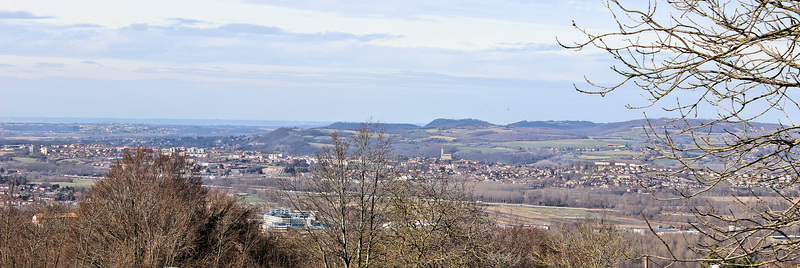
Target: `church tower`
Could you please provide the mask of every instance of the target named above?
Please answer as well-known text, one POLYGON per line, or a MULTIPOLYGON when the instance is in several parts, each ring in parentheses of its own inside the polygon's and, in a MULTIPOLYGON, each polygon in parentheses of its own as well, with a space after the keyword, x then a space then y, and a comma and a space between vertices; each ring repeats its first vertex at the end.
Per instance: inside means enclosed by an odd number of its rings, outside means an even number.
POLYGON ((441 147, 440 160, 452 160, 452 154, 445 154, 444 151, 443 146, 441 147))

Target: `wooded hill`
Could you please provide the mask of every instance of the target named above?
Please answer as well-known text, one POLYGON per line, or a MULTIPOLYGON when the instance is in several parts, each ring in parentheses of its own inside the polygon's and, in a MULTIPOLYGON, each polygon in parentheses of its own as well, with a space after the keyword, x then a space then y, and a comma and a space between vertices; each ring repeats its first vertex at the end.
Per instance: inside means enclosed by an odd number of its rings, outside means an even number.
MULTIPOLYGON (((648 126, 670 130, 676 129, 660 119, 602 123, 583 121, 522 121, 506 125, 498 125, 476 119, 435 119, 426 125, 383 123, 386 132, 392 136, 395 153, 403 157, 438 157, 442 149, 447 153, 452 153, 455 158, 514 164, 568 164, 578 161, 613 160, 632 160, 640 153, 641 145, 650 143, 644 130, 648 126)), ((0 144, 51 143, 96 143, 121 146, 184 147, 243 149, 295 155, 311 155, 330 142, 330 134, 334 132, 350 132, 360 126, 361 122, 337 122, 326 126, 314 128, 286 127, 275 129, 264 127, 222 125, 218 126, 200 126, 106 123, 77 124, 39 123, 0 123, 0 144)), ((727 124, 704 130, 713 136, 727 132, 742 133, 745 127, 735 124, 727 124)), ((757 130, 776 129, 779 125, 755 123, 757 130)), ((693 126, 701 125, 702 120, 689 120, 686 124, 693 126)), ((674 138, 679 143, 689 142, 688 137, 679 137, 674 138)))
MULTIPOLYGON (((661 119, 649 120, 637 120, 608 123, 597 123, 586 121, 522 121, 506 125, 497 125, 475 119, 437 119, 423 126, 408 124, 384 124, 385 131, 392 136, 397 155, 409 157, 438 157, 442 149, 460 159, 466 159, 515 164, 533 164, 546 159, 550 163, 567 164, 576 161, 613 160, 632 160, 640 153, 642 144, 650 144, 645 131, 646 127, 673 129, 670 124, 661 119)), ((311 154, 329 143, 329 134, 335 131, 342 132, 354 131, 361 123, 351 122, 338 122, 328 126, 310 129, 282 128, 266 134, 252 136, 252 142, 248 144, 252 149, 273 151, 291 154, 311 154)), ((744 125, 728 124, 705 130, 713 135, 729 132, 741 134, 744 130, 744 125)), ((773 129, 779 126, 775 124, 754 124, 759 129, 773 129)), ((692 120, 682 124, 699 125, 703 120, 692 120)), ((689 142, 688 138, 677 137, 677 142, 689 142)))

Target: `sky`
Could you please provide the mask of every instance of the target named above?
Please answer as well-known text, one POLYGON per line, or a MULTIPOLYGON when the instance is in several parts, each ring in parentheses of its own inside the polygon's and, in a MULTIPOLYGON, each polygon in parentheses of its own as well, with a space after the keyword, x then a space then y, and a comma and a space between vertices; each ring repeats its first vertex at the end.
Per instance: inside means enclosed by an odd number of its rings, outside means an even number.
POLYGON ((437 118, 474 118, 502 125, 524 120, 584 120, 606 122, 640 119, 646 111, 648 116, 664 116, 657 107, 646 110, 626 110, 625 105, 647 104, 635 88, 622 88, 603 97, 578 93, 573 85, 585 88, 584 76, 601 83, 613 83, 617 78, 610 75, 609 67, 615 64, 607 53, 589 49, 580 51, 566 50, 556 41, 573 42, 585 39, 572 25, 572 21, 599 33, 614 30, 612 17, 599 0, 552 1, 548 0, 399 1, 275 0, 70 0, 0 0, 0 117, 62 117, 319 121, 378 121, 392 123, 426 123, 437 118))

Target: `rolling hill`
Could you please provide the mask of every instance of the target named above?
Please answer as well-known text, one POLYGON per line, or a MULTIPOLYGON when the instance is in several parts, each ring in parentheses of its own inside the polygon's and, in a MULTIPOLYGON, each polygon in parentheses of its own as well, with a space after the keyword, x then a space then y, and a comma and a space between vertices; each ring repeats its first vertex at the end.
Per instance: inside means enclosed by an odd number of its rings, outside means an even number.
MULTIPOLYGON (((498 125, 476 119, 445 119, 439 118, 423 126, 412 124, 382 124, 387 134, 391 136, 396 154, 405 157, 438 157, 442 149, 459 159, 467 159, 516 164, 552 163, 567 164, 579 161, 614 160, 633 160, 640 152, 641 144, 649 144, 644 126, 674 130, 672 124, 660 119, 602 123, 583 121, 522 121, 506 125, 498 125)), ((295 155, 312 155, 330 142, 330 133, 335 132, 350 132, 358 128, 362 123, 338 122, 317 128, 282 127, 271 131, 262 127, 233 126, 229 125, 215 126, 124 124, 117 123, 73 124, 43 123, 0 123, 0 144, 18 144, 32 142, 64 143, 83 142, 95 142, 128 146, 153 146, 157 147, 204 146, 257 150, 295 155)), ((744 126, 736 124, 721 124, 712 129, 701 129, 717 137, 724 137, 726 132, 743 133, 744 126)), ((754 123, 755 128, 762 130, 773 130, 779 125, 754 123)), ((700 126, 704 120, 691 120, 679 123, 688 126, 700 126)), ((690 139, 684 136, 674 138, 676 142, 689 143, 690 139)))
MULTIPOLYGON (((568 164, 577 161, 616 160, 625 160, 634 161, 641 151, 641 145, 649 143, 643 127, 650 125, 657 128, 671 128, 669 123, 659 119, 649 121, 640 120, 606 123, 597 123, 586 121, 522 121, 507 125, 497 125, 475 119, 436 119, 423 126, 408 124, 383 124, 387 134, 391 135, 396 154, 406 157, 438 157, 441 150, 453 154, 456 159, 466 159, 517 164, 551 163, 568 164)), ((252 149, 273 150, 291 154, 308 154, 329 143, 329 134, 335 131, 351 131, 357 129, 360 123, 350 123, 338 122, 327 126, 311 129, 280 129, 270 133, 254 136, 253 140, 260 144, 252 149)), ((734 124, 725 124, 713 129, 709 129, 712 133, 737 132, 743 131, 743 126, 734 124)), ((773 124, 757 124, 756 126, 764 129, 778 127, 773 124)), ((702 120, 690 120, 686 124, 696 126, 701 124, 702 120)), ((678 141, 689 142, 687 136, 678 141)))

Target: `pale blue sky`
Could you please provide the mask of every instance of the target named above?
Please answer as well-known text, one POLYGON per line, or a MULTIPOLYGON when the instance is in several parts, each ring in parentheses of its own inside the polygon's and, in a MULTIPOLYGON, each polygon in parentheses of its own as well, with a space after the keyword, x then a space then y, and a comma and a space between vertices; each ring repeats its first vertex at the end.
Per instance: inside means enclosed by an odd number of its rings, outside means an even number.
MULTIPOLYGON (((561 49, 555 40, 580 41, 582 35, 571 27, 571 20, 600 32, 613 27, 610 15, 598 0, 554 1, 427 1, 245 0, 143 0, 131 1, 85 0, 0 0, 0 117, 70 117, 332 121, 362 121, 368 119, 401 123, 425 123, 436 118, 475 118, 503 125, 522 120, 587 120, 605 122, 642 118, 642 110, 625 110, 624 105, 645 103, 633 87, 603 97, 576 93, 571 84, 582 82, 584 75, 602 82, 610 80, 608 68, 613 63, 605 53, 589 50, 578 52, 561 49)), ((661 116, 657 109, 651 109, 647 115, 661 116)))

